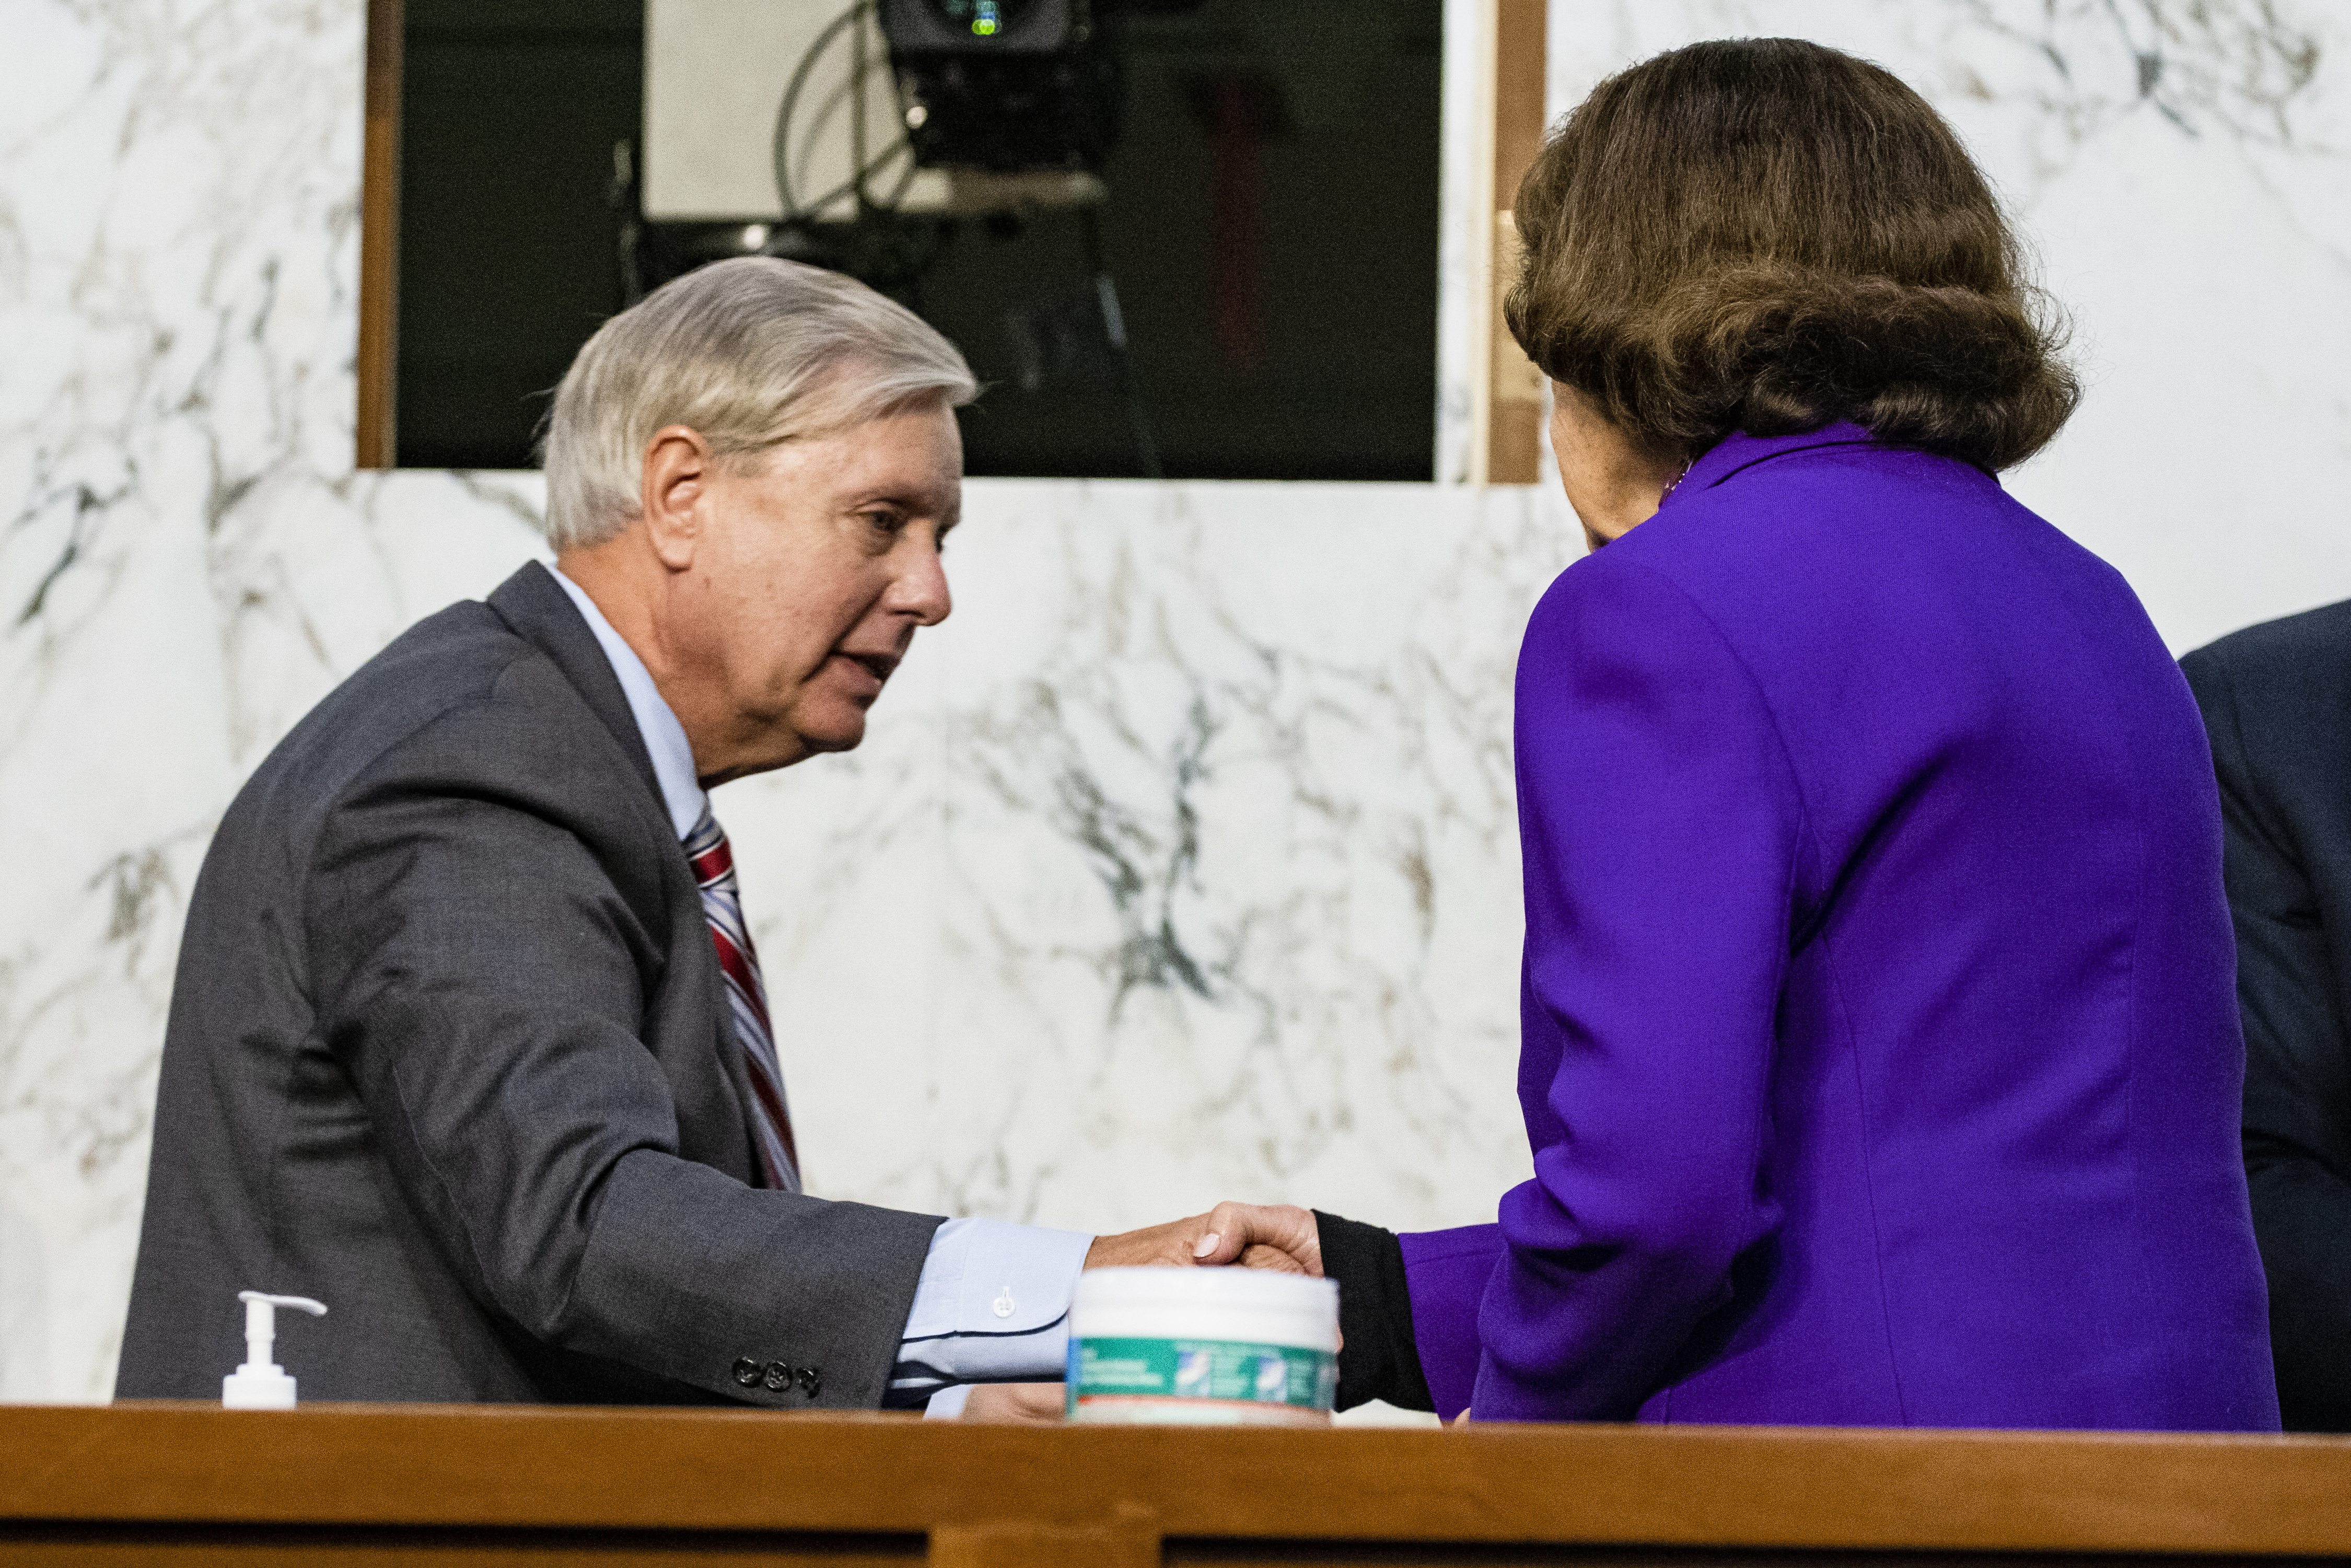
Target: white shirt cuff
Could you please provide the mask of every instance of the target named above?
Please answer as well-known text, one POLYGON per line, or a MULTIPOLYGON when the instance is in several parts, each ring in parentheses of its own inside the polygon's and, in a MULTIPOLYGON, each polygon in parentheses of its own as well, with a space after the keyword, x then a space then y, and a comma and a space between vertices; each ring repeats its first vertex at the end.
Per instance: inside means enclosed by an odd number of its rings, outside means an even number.
POLYGON ((1092 1235, 979 1218, 946 1220, 935 1232, 921 1274, 892 1382, 893 1395, 910 1403, 943 1385, 963 1383, 1059 1380, 1066 1368, 1068 1312, 1092 1235))

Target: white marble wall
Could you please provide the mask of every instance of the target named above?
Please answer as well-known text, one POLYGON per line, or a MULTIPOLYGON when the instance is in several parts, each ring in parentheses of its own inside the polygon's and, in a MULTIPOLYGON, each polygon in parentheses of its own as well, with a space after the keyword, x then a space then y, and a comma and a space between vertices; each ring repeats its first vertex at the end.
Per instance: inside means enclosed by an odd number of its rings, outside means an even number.
POLYGON ((993 483, 977 486, 954 564, 960 608, 900 678, 915 682, 858 755, 728 788, 720 798, 755 883, 777 1005, 803 1045, 792 1066, 812 1166, 822 1189, 1091 1227, 1140 1221, 1237 1192, 1297 1197, 1401 1223, 1476 1220, 1526 1164, 1511 1100, 1518 915, 1508 724, 1515 629, 1569 549, 1556 502, 1404 486, 993 483))
MULTIPOLYGON (((1227 1195, 1297 1198, 1408 1227, 1479 1219, 1525 1162, 1510 1097, 1518 898, 1507 744, 1509 667, 1527 608, 1573 549, 1565 511, 1550 495, 1414 486, 975 483, 952 565, 960 607, 893 683, 866 748, 722 791, 770 978, 813 1179, 826 1193, 1100 1228, 1145 1221, 1227 1195)), ((0 75, 0 1398, 93 1399, 107 1392, 144 1176, 146 1122, 179 922, 209 828, 241 779, 316 696, 413 618, 490 586, 533 549, 531 477, 350 472, 360 32, 356 0, 15 0, 0 75)), ((2323 1, 1554 0, 1552 71, 1559 108, 1610 68, 1687 37, 1730 32, 1804 32, 1880 57, 1948 108, 2006 188, 2081 322, 2094 392, 2077 424, 2017 486, 2130 572, 2176 645, 2351 591, 2351 547, 2328 506, 2351 471, 2342 114, 2351 31, 2323 1)), ((1448 106, 1447 277, 1461 277, 1468 112, 1448 106)), ((1468 307, 1447 306, 1447 407, 1465 391, 1468 307)), ((1468 0, 1448 0, 1448 39, 1463 37, 1468 0)))

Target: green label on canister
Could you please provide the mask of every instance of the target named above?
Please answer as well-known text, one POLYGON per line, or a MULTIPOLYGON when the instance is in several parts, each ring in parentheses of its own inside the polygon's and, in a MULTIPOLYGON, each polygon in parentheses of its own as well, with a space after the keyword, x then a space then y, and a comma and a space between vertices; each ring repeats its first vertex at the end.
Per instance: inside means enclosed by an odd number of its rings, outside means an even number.
POLYGON ((1332 1354, 1300 1348, 1229 1341, 1164 1338, 1073 1338, 1069 1344, 1068 1406, 1073 1413, 1079 1401, 1092 1397, 1147 1397, 1233 1401, 1327 1412, 1333 1406, 1338 1374, 1332 1354))

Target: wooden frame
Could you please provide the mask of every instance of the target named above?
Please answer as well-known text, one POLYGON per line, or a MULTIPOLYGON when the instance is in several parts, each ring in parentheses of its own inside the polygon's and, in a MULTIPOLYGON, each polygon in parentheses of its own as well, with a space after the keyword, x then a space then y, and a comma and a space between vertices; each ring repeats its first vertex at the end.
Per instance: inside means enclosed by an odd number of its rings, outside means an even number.
POLYGON ((1540 151, 1546 128, 1547 5, 1544 0, 1488 0, 1494 7, 1490 75, 1492 104, 1490 232, 1486 276, 1483 476, 1487 484, 1530 485, 1538 479, 1546 392, 1544 374, 1520 351, 1503 320, 1502 300, 1517 267, 1520 252, 1511 210, 1519 184, 1540 151))
POLYGON ((977 1427, 893 1416, 510 1407, 313 1406, 291 1413, 230 1412, 193 1405, 0 1410, 0 1563, 224 1564, 245 1562, 367 1563, 918 1563, 968 1568, 1138 1568, 1164 1562, 1351 1564, 1578 1563, 1587 1568, 1915 1567, 1963 1553, 1970 1568, 2147 1568, 2161 1560, 2224 1559, 2234 1568, 2351 1556, 2351 1438, 1562 1426, 1436 1431, 977 1427))
POLYGON ((364 122, 360 236, 360 243, 355 465, 361 470, 394 467, 396 453, 395 405, 402 79, 404 47, 402 0, 367 0, 365 29, 364 122))

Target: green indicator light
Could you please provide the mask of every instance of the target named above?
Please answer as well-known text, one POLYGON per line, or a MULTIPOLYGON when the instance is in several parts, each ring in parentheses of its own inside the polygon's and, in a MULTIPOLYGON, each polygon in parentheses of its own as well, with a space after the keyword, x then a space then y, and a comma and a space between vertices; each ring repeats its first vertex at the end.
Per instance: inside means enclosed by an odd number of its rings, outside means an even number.
POLYGON ((972 34, 978 37, 992 37, 999 30, 1000 14, 998 0, 978 0, 971 27, 972 34))

